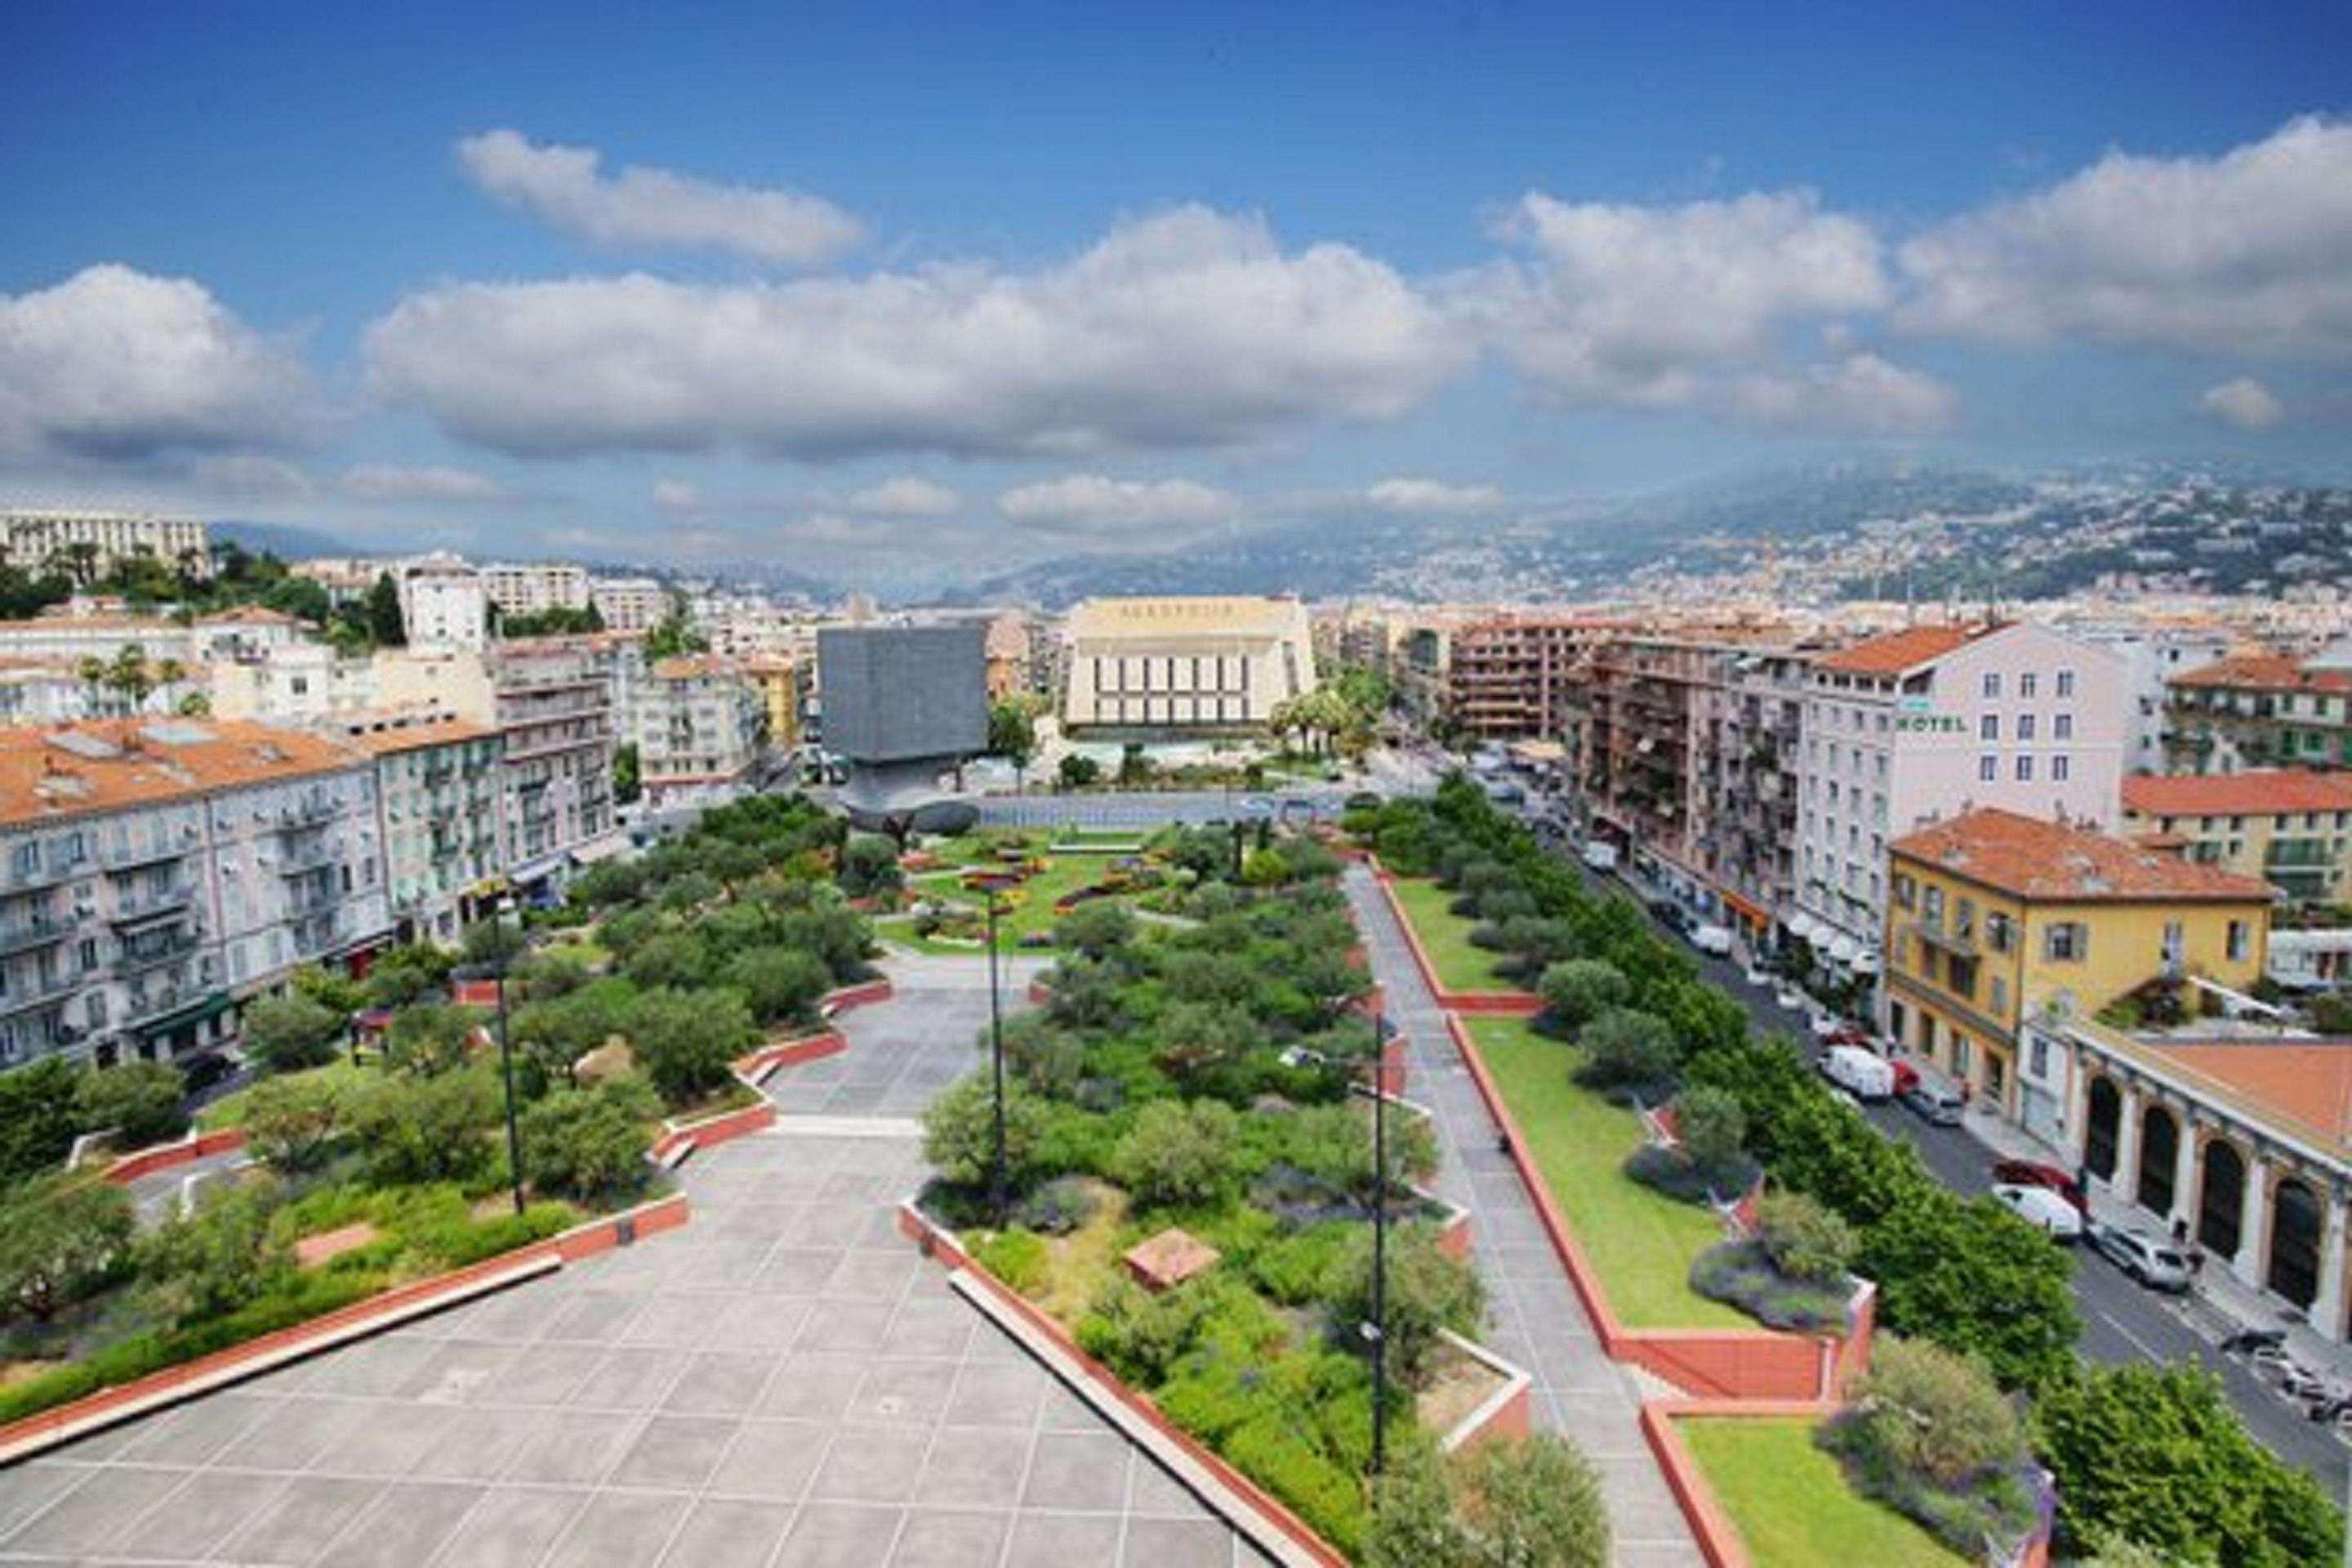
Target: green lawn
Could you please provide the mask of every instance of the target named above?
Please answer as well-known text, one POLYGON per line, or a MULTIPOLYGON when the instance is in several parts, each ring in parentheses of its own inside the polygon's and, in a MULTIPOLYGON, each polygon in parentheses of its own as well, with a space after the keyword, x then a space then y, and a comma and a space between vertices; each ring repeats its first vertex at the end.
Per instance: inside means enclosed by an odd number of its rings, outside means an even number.
POLYGON ((1620 1166, 1643 1139, 1636 1114, 1570 1082, 1576 1047, 1536 1034, 1520 1019, 1465 1020, 1538 1169, 1602 1286, 1620 1321, 1628 1328, 1756 1327, 1744 1312, 1696 1294, 1686 1284, 1696 1257, 1724 1238, 1718 1221, 1704 1208, 1673 1200, 1624 1176, 1620 1166))
POLYGON ((1960 1568, 1968 1560, 1948 1550, 1912 1521, 1849 1489, 1837 1462, 1811 1442, 1810 1420, 1792 1418, 1699 1418, 1681 1420, 1678 1427, 1724 1510, 1738 1527, 1756 1568, 1812 1568, 1826 1562, 1867 1564, 1872 1568, 1960 1568))
MULTIPOLYGON (((1082 853, 1048 853, 1048 869, 1023 885, 1029 896, 1022 907, 1003 911, 999 919, 1000 943, 1006 952, 1015 950, 1023 934, 1049 929, 1055 921, 1053 905, 1058 898, 1107 875, 1118 855, 1082 853)), ((985 952, 984 943, 942 942, 915 935, 909 917, 886 917, 876 921, 877 934, 884 940, 926 953, 952 955, 985 952)), ((956 872, 919 874, 908 879, 908 888, 915 896, 963 904, 977 910, 984 908, 982 896, 961 889, 956 872)))
POLYGON ((1427 879, 1398 879, 1392 885, 1397 900, 1426 952, 1444 990, 1463 992, 1511 989, 1493 970, 1496 954, 1472 945, 1468 940, 1475 922, 1452 913, 1447 906, 1455 895, 1427 879))
MULTIPOLYGON (((321 1067, 308 1070, 303 1076, 344 1090, 372 1083, 382 1076, 382 1069, 375 1066, 356 1066, 345 1056, 321 1067)), ((205 1106, 195 1116, 197 1129, 207 1131, 242 1125, 250 1089, 239 1090, 205 1106)))

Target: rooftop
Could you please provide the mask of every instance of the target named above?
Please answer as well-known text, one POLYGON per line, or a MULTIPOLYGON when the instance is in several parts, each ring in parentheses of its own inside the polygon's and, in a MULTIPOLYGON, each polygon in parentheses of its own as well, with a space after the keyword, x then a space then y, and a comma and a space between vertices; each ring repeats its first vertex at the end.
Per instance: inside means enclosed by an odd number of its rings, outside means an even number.
POLYGON ((2067 902, 2178 900, 2269 903, 2273 892, 2266 883, 2075 824, 2045 820, 1995 808, 1980 808, 1907 835, 1892 844, 1891 852, 2030 901, 2067 902))
POLYGON ((493 726, 457 718, 437 718, 413 721, 396 721, 375 728, 357 730, 351 733, 351 743, 373 755, 394 754, 409 751, 498 736, 501 731, 493 726))
POLYGON ((349 768, 364 754, 353 747, 321 736, 245 721, 151 718, 94 721, 40 731, 36 743, 13 742, 0 751, 0 826, 18 826, 349 768))
POLYGON ((2165 816, 2211 814, 2253 814, 2352 810, 2352 774, 2317 773, 2300 770, 2263 770, 2227 774, 2126 777, 2123 782, 2123 803, 2127 811, 2146 816, 2165 816))
POLYGON ((1294 599, 1245 596, 1191 596, 1187 597, 1089 599, 1069 612, 1066 634, 1071 639, 1166 637, 1184 634, 1273 637, 1289 633, 1307 634, 1307 617, 1304 605, 1294 599))
POLYGON ((1819 661, 1819 668, 1832 673, 1876 675, 1899 674, 1929 663, 2000 627, 1992 623, 1963 626, 1918 626, 1865 639, 1823 656, 1819 661))
POLYGON ((2352 1146, 2352 1039, 2295 1042, 2139 1040, 2140 1047, 2161 1061, 2217 1085, 2230 1095, 2283 1124, 2336 1151, 2352 1146))
POLYGON ((2280 654, 2234 654, 2172 678, 2171 685, 2189 688, 2352 693, 2352 669, 2308 665, 2280 654))

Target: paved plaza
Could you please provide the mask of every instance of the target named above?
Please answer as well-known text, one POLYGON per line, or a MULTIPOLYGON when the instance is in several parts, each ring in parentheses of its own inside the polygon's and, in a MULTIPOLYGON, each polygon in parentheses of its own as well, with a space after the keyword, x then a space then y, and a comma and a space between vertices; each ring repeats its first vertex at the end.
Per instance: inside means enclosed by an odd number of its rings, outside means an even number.
POLYGON ((894 1230, 893 1205, 914 1183, 919 1155, 906 1138, 810 1136, 783 1131, 700 1154, 681 1172, 696 1216, 679 1230, 105 1433, 0 1474, 0 1563, 331 1564, 342 1568, 1075 1568, 1101 1563, 1171 1568, 1261 1562, 1231 1530, 964 1301, 894 1230))

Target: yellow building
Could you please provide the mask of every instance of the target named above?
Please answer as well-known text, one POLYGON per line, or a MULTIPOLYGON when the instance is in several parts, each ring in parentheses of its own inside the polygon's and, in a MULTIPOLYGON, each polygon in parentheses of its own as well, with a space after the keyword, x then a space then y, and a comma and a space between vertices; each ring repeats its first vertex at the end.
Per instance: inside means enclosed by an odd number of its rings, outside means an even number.
POLYGON ((2123 829, 2131 836, 2181 849, 2189 858, 2267 881, 2291 897, 2309 902, 2341 903, 2352 895, 2352 775, 2286 769, 2221 774, 2128 777, 2123 782, 2123 829))
POLYGON ((2195 978, 2242 992, 2262 974, 2273 889, 2256 879, 2077 826, 1982 808, 1913 833, 1890 846, 1891 894, 1885 943, 1889 1032, 1896 1044, 1962 1087, 1971 1100, 2031 1127, 2057 1119, 2063 1078, 2052 1084, 2046 1062, 2019 1062, 2020 1024, 2031 1016, 2095 1016, 2154 980, 2195 978))
POLYGON ((802 735, 802 713, 805 694, 803 666, 790 658, 771 654, 745 661, 741 670, 756 686, 765 715, 769 742, 776 750, 784 751, 799 745, 802 735))

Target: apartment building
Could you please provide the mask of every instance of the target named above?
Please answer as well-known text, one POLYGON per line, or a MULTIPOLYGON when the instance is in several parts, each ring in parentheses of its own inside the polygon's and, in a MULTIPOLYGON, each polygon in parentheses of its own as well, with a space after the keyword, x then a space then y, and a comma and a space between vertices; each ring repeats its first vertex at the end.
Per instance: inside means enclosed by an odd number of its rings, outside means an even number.
POLYGON ((670 608, 669 590, 659 581, 651 577, 596 578, 590 583, 590 600, 606 631, 636 635, 647 633, 666 621, 670 608))
POLYGON ((1706 679, 1696 689, 1693 741, 1697 762, 1690 840, 1692 868, 1711 897, 1697 900, 1760 950, 1782 917, 1794 912, 1801 784, 1802 721, 1816 651, 1784 641, 1761 640, 1715 649, 1706 666, 1706 679))
POLYGON ((2125 622, 2067 626, 2068 632, 2113 649, 2122 659, 2129 719, 2124 763, 2126 773, 2168 772, 2164 735, 2168 724, 2167 700, 2168 682, 2182 674, 2225 658, 2235 637, 2222 627, 2140 626, 2125 622))
POLYGON ((210 710, 218 717, 304 725, 333 724, 359 715, 384 712, 464 717, 488 722, 493 712, 492 685, 479 653, 446 647, 387 648, 348 658, 322 642, 304 642, 215 659, 206 666, 210 710))
POLYGON ((410 647, 482 651, 488 642, 489 591, 480 574, 455 557, 436 556, 404 564, 396 574, 405 637, 410 647))
POLYGON ((1565 729, 1570 701, 1586 675, 1588 654, 1612 636, 1613 624, 1592 616, 1507 615, 1455 625, 1444 637, 1442 713, 1459 731, 1487 740, 1558 736, 1565 729))
POLYGON ((490 662, 496 724, 502 737, 503 838, 511 862, 508 875, 526 898, 551 900, 574 867, 617 851, 624 844, 617 832, 611 783, 615 740, 610 681, 599 664, 597 641, 585 636, 508 640, 499 645, 490 662))
POLYGON ((1795 915, 1786 924, 1820 954, 1861 973, 1874 970, 1886 916, 1885 859, 1888 841, 1932 821, 1981 806, 2111 827, 2116 821, 2127 722, 2121 660, 2111 651, 2034 624, 1916 626, 1851 645, 1815 660, 1802 727, 1795 915))
POLYGON ((1296 599, 1229 596, 1090 600, 1074 608, 1068 621, 1069 666, 1063 699, 1063 721, 1072 729, 1139 737, 1163 737, 1264 730, 1277 705, 1314 691, 1317 682, 1307 612, 1296 599))
POLYGON ((456 942, 481 905, 503 889, 503 733, 488 724, 458 719, 409 719, 378 714, 358 716, 343 726, 352 743, 373 760, 377 806, 390 910, 402 941, 456 942))
POLYGON ((811 695, 809 684, 814 664, 776 654, 746 660, 740 668, 758 695, 767 742, 782 752, 799 746, 803 737, 803 720, 811 695))
POLYGON ((989 618, 983 638, 987 693, 992 703, 1034 690, 1029 617, 1021 611, 1003 611, 989 618))
POLYGON ((488 598, 504 616, 533 615, 554 609, 586 610, 592 603, 589 575, 583 566, 557 563, 487 563, 479 568, 479 576, 488 598))
POLYGON ((163 617, 113 613, 88 614, 49 613, 28 619, 0 622, 0 657, 78 661, 87 658, 110 661, 127 647, 137 646, 149 660, 173 659, 192 665, 199 656, 194 628, 163 617))
POLYGON ((0 1068, 60 1051, 99 1061, 183 1058, 235 1042, 238 1006, 307 962, 340 963, 388 939, 392 924, 383 874, 373 772, 364 754, 335 739, 252 724, 174 719, 89 723, 47 731, 36 742, 0 747, 0 1068))
POLYGON ((2267 881, 2281 893, 2301 902, 2336 904, 2352 901, 2352 774, 2265 769, 2224 774, 2126 777, 2122 783, 2123 828, 2130 837, 2179 849, 2194 860, 2267 881))
POLYGON ((173 567, 190 566, 200 575, 211 571, 207 526, 202 521, 137 512, 19 508, 0 510, 0 542, 5 542, 6 561, 33 570, 56 565, 86 578, 102 576, 124 560, 146 555, 173 567))
POLYGON ((649 805, 657 808, 730 797, 749 786, 762 751, 764 710, 759 689, 734 663, 709 654, 667 658, 653 662, 636 710, 635 734, 639 749, 640 777, 649 805))
POLYGON ((2030 1018, 2090 1016, 2121 1005, 2149 983, 2195 980, 2241 993, 2263 974, 2272 897, 2267 884, 2071 822, 2040 819, 2000 809, 1978 808, 1906 836, 1889 847, 1891 896, 1885 932, 1888 1034, 2000 1114, 2047 1136, 2060 1126, 2066 1089, 2042 1050, 2021 1064, 2021 1027, 2030 1018))
POLYGON ((2227 773, 2274 766, 2352 766, 2352 665, 2267 653, 2233 655, 2175 676, 2168 682, 2164 746, 2168 773, 2227 773))

